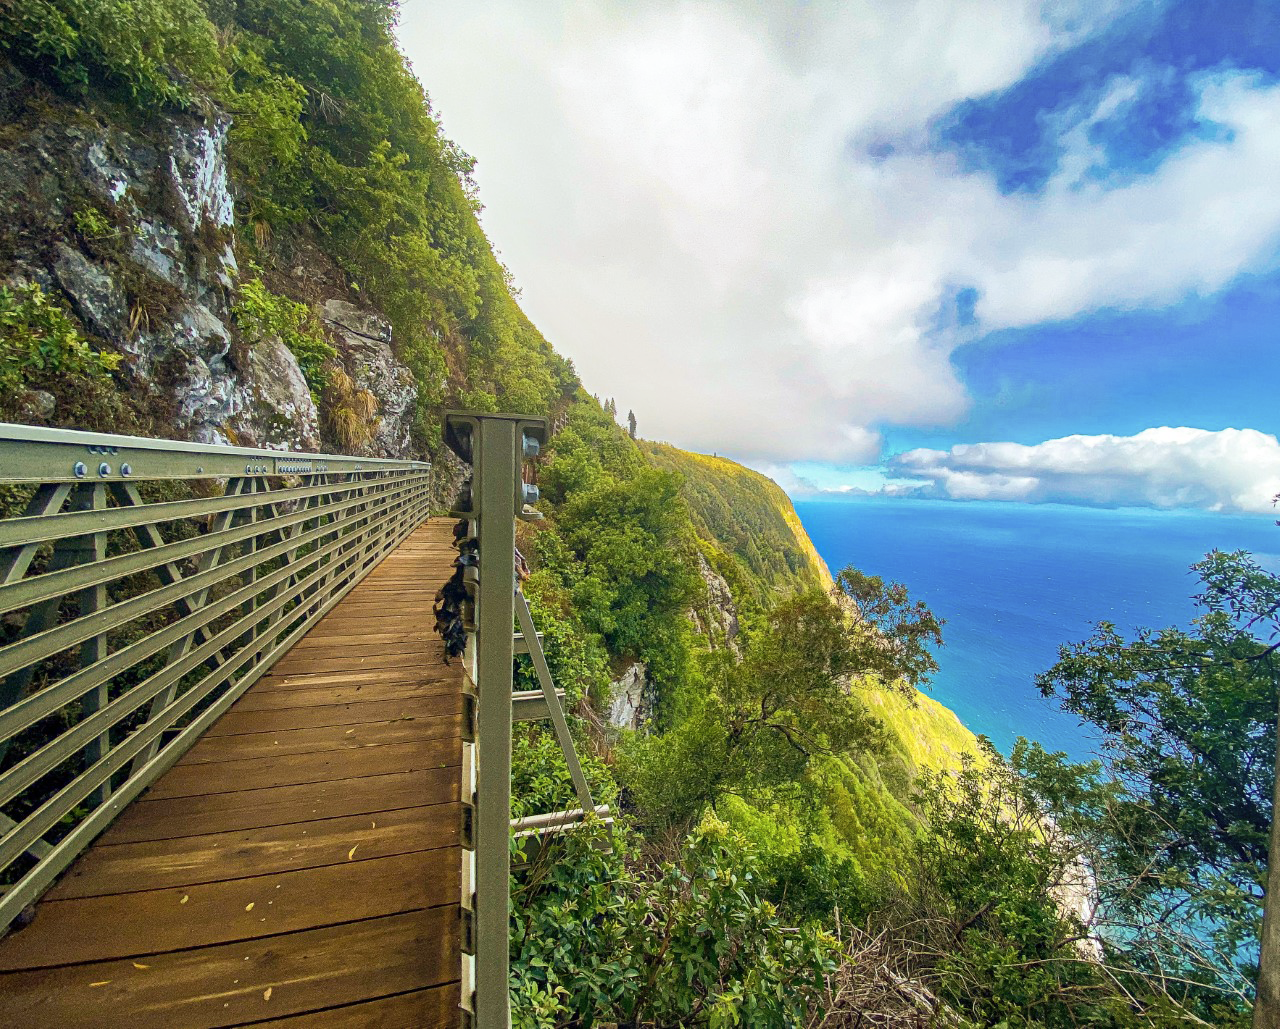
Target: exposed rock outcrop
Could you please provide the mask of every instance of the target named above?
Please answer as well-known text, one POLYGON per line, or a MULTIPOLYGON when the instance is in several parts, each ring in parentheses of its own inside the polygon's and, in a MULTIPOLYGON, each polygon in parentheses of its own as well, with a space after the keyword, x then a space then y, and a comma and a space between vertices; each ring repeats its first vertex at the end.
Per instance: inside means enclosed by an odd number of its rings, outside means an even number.
POLYGON ((273 444, 297 451, 316 451, 321 449, 318 414, 309 388, 294 356, 277 337, 259 342, 249 350, 249 380, 252 384, 254 417, 259 423, 268 418, 273 419, 266 427, 273 444))
MULTIPOLYGON (((36 83, 0 60, 0 108, 10 113, 0 154, 0 216, 5 226, 0 282, 33 283, 64 297, 96 348, 121 353, 127 403, 154 432, 208 442, 314 449, 319 443, 317 412, 294 355, 277 339, 250 347, 239 335, 232 314, 239 274, 234 235, 235 202, 228 186, 225 148, 230 122, 224 117, 158 116, 145 128, 80 108, 52 118, 46 105, 57 102, 36 83)), ((29 407, 32 420, 60 423, 59 402, 29 407)), ((120 425, 97 422, 84 427, 118 432, 120 425)))
POLYGON ((336 342, 344 368, 359 388, 370 392, 378 402, 378 424, 369 449, 372 454, 389 457, 406 457, 410 455, 410 430, 416 393, 415 383, 409 369, 397 360, 391 347, 392 331, 390 323, 378 312, 362 309, 340 299, 330 299, 323 306, 322 319, 336 342))
POLYGON ((635 730, 642 729, 652 717, 653 703, 650 685, 647 679, 647 669, 644 663, 637 661, 629 665, 620 677, 610 683, 608 722, 615 727, 635 730))
POLYGON ((737 639, 740 630, 735 601, 727 581, 712 568, 700 551, 697 556, 697 570, 703 581, 706 589, 706 602, 690 609, 689 616, 696 630, 709 639, 713 646, 728 646, 736 653, 740 651, 737 639))

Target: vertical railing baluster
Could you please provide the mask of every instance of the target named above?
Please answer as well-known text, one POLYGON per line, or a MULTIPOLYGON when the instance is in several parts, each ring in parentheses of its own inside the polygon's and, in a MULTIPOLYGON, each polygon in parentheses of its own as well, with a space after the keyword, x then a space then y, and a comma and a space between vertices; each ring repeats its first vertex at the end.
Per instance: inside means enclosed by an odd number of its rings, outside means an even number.
MULTIPOLYGON (((107 532, 96 532, 77 538, 70 544, 69 550, 77 556, 77 563, 92 563, 104 560, 107 555, 107 532)), ((71 510, 104 510, 107 505, 107 485, 101 482, 78 487, 72 497, 71 510)), ((102 610, 107 604, 107 588, 104 582, 80 590, 78 594, 78 616, 82 618, 102 610)), ((81 643, 79 660, 82 666, 92 665, 104 659, 108 653, 106 633, 99 633, 81 643)), ((85 695, 81 704, 82 716, 89 716, 109 703, 109 682, 104 682, 85 695)), ((96 736, 85 750, 83 759, 87 767, 107 757, 110 748, 110 729, 96 736)), ((106 801, 111 791, 109 781, 102 784, 94 793, 93 802, 98 805, 106 801)))

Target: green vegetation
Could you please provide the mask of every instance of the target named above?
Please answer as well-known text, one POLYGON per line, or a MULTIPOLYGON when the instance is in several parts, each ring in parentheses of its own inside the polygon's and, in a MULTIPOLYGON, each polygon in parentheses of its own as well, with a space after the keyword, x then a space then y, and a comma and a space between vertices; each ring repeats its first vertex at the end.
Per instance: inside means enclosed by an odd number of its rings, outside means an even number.
MULTIPOLYGON (((820 589, 810 589, 778 603, 750 636, 740 658, 725 650, 708 655, 704 663, 707 694, 697 711, 666 736, 636 740, 630 752, 630 782, 642 811, 653 820, 687 827, 698 821, 706 808, 730 793, 768 803, 781 790, 792 792, 804 785, 819 759, 876 748, 881 730, 860 699, 860 692, 874 687, 911 689, 932 663, 926 647, 940 640, 938 625, 922 606, 896 625, 904 597, 888 603, 885 619, 851 622, 839 602, 820 589)), ((841 573, 842 584, 855 573, 841 573)), ((802 788, 798 801, 811 791, 802 788)))
POLYGON ((226 102, 239 115, 229 154, 251 203, 252 239, 269 254, 271 239, 308 232, 341 266, 364 300, 386 312, 394 326, 398 353, 416 375, 420 401, 418 425, 423 442, 434 442, 437 428, 432 412, 465 391, 490 394, 500 408, 545 413, 577 384, 571 366, 557 355, 517 308, 505 275, 478 223, 471 159, 443 137, 425 94, 406 66, 391 35, 397 6, 385 0, 247 0, 214 21, 234 35, 226 102))
POLYGON ((54 382, 61 377, 99 378, 108 376, 120 363, 119 355, 94 352, 79 334, 75 324, 64 309, 55 303, 37 283, 11 290, 0 286, 0 392, 7 394, 23 388, 40 388, 41 383, 54 382))
POLYGON ((69 313, 36 283, 13 288, 0 287, 0 419, 30 420, 24 399, 38 390, 49 394, 65 407, 65 416, 73 420, 89 412, 105 412, 108 417, 121 415, 112 375, 120 362, 120 355, 95 351, 80 334, 69 313))
POLYGON ((240 282, 238 299, 233 309, 233 315, 244 339, 252 346, 277 337, 294 355, 316 403, 320 404, 320 394, 327 383, 326 365, 336 357, 336 350, 325 336, 313 312, 305 305, 271 292, 259 278, 240 282))
POLYGON ((0 41, 9 54, 44 70, 61 84, 82 94, 99 84, 142 107, 155 104, 185 106, 195 101, 192 85, 209 89, 224 78, 215 31, 200 0, 16 0, 0 8, 0 41))
POLYGON ((1203 586, 1196 600, 1204 613, 1188 628, 1145 629, 1127 641, 1105 622, 1088 641, 1062 648, 1059 661, 1038 679, 1041 690, 1103 733, 1105 769, 1117 792, 1102 811, 1076 831, 1091 843, 1106 879, 1124 886, 1103 894, 1111 918, 1128 926, 1129 948, 1184 981, 1246 995, 1256 975, 1256 953, 1272 811, 1279 670, 1274 642, 1280 623, 1280 578, 1265 571, 1247 554, 1214 552, 1194 568, 1203 586))
POLYGON ((706 546, 709 562, 734 586, 745 587, 734 592, 739 602, 754 605, 766 603, 802 584, 821 585, 829 582, 830 574, 804 531, 787 495, 770 479, 727 459, 685 452, 666 444, 642 443, 645 452, 656 467, 678 474, 682 480, 682 492, 688 503, 695 530, 706 546))
POLYGON ((556 670, 589 691, 603 688, 609 660, 644 660, 669 709, 676 705, 693 671, 694 640, 685 614, 700 592, 701 582, 691 568, 695 544, 687 510, 679 499, 679 478, 649 466, 638 448, 595 403, 581 396, 569 409, 568 425, 557 437, 539 476, 550 522, 528 542, 536 570, 527 589, 541 613, 566 624, 557 630, 583 656, 581 667, 556 670))
POLYGON ((775 906, 756 893, 755 864, 741 841, 723 825, 710 823, 688 837, 669 861, 642 861, 627 833, 606 834, 590 826, 573 834, 555 859, 536 866, 521 886, 513 922, 514 1024, 521 1029, 571 1024, 750 1026, 762 1029, 801 1025, 823 992, 824 977, 836 968, 836 940, 815 926, 789 932, 775 906), (611 854, 596 848, 608 838, 611 854))

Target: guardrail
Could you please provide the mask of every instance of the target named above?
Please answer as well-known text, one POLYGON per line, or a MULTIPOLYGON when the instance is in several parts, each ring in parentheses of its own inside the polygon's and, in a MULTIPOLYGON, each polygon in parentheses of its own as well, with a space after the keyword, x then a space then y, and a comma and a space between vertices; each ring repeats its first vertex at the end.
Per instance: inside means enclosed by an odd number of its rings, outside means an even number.
POLYGON ((445 442, 473 471, 458 497, 453 514, 461 518, 457 533, 460 554, 453 583, 444 589, 437 617, 448 646, 455 618, 465 631, 464 667, 465 711, 463 782, 464 826, 464 931, 463 1004, 473 1017, 476 1029, 510 1029, 509 989, 510 847, 512 835, 534 845, 593 816, 608 820, 608 806, 595 806, 575 751, 561 703, 563 692, 556 689, 527 603, 520 590, 515 565, 515 518, 542 519, 530 506, 538 501, 537 487, 524 482, 524 461, 536 458, 548 432, 545 420, 521 415, 448 412, 445 421, 445 442), (511 764, 513 720, 550 719, 567 764, 580 808, 511 820, 511 764), (541 689, 514 693, 513 660, 516 653, 529 654, 541 689))
POLYGON ((0 813, 0 934, 134 798, 166 771, 235 700, 428 515, 430 464, 217 446, 0 424, 0 813))

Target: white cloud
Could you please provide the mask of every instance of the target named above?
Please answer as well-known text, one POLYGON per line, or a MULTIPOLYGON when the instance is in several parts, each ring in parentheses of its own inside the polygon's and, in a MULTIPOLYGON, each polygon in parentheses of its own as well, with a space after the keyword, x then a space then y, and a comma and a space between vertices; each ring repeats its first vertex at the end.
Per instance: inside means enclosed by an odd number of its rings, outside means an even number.
POLYGON ((985 443, 958 445, 946 451, 919 449, 899 455, 889 463, 893 472, 922 482, 921 492, 959 500, 1052 501, 1110 506, 1189 507, 1224 511, 1271 512, 1273 496, 1280 491, 1280 442, 1276 437, 1251 429, 1207 430, 1183 427, 1149 428, 1132 436, 1074 435, 1037 444, 985 443))
POLYGON ((1013 84, 1046 56, 1106 24, 1115 5, 1025 0, 868 0, 799 5, 750 3, 404 0, 401 38, 453 138, 476 155, 487 229, 523 289, 526 311, 560 350, 573 358, 588 387, 636 410, 643 435, 758 461, 870 462, 879 457, 879 424, 946 425, 963 416, 969 400, 950 362, 954 347, 989 330, 1036 324, 1110 306, 1167 305, 1190 292, 1210 292, 1270 260, 1280 234, 1280 192, 1272 185, 1280 157, 1280 89, 1231 71, 1197 81, 1202 114, 1225 127, 1220 136, 1191 143, 1146 177, 1117 182, 1084 174, 1099 163, 1082 125, 1111 117, 1141 94, 1142 80, 1118 80, 1059 127, 1070 157, 1041 194, 1002 196, 990 174, 961 171, 949 156, 911 150, 873 161, 858 143, 876 137, 922 138, 929 121, 959 101, 1013 84), (961 286, 979 290, 976 326, 939 329, 938 307, 961 286))

